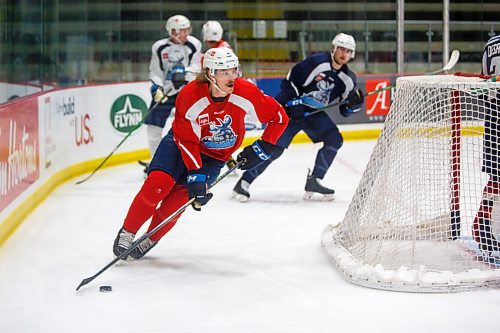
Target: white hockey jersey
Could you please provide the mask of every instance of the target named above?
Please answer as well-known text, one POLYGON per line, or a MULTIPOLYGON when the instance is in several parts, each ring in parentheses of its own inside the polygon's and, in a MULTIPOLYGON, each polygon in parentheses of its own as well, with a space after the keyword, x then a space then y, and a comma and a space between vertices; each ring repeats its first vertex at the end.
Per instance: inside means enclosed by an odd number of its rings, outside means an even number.
POLYGON ((149 79, 156 84, 162 87, 167 96, 171 96, 177 94, 181 88, 176 89, 169 77, 173 67, 183 66, 186 72, 186 81, 192 81, 201 70, 201 52, 202 44, 198 39, 192 36, 188 36, 186 44, 175 44, 168 38, 162 39, 155 42, 152 47, 152 53, 149 70, 149 79))

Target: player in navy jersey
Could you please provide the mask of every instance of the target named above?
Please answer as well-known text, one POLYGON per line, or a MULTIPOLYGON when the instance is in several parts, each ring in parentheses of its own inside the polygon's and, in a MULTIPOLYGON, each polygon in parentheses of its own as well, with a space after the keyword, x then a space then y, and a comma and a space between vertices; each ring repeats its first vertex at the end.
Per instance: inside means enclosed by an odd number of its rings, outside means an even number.
MULTIPOLYGON (((319 180, 323 179, 343 143, 343 138, 336 125, 325 112, 313 112, 315 110, 336 102, 343 102, 339 108, 342 115, 347 117, 359 111, 364 101, 363 93, 356 86, 356 75, 348 68, 347 63, 354 58, 356 45, 353 37, 344 33, 340 33, 333 39, 331 52, 318 53, 310 56, 293 67, 281 84, 281 89, 275 99, 284 106, 290 118, 287 128, 276 144, 284 149, 288 147, 296 134, 302 129, 314 143, 322 142, 323 146, 318 152, 313 170, 307 175, 304 199, 309 200, 333 200, 334 190, 320 184, 319 180)), ((233 197, 240 201, 246 201, 250 198, 249 186, 269 165, 273 160, 282 154, 278 154, 275 158, 264 163, 252 170, 246 171, 238 181, 233 190, 233 197)))
MULTIPOLYGON (((113 246, 113 253, 118 256, 129 249, 137 232, 146 221, 151 218, 148 232, 155 228, 180 207, 193 198, 193 209, 198 210, 212 198, 212 194, 208 192, 208 188, 216 179, 221 169, 234 151, 238 149, 245 137, 245 115, 251 114, 267 126, 260 139, 245 147, 239 154, 237 159, 242 170, 253 168, 272 156, 277 149, 276 142, 285 129, 288 122, 288 118, 282 106, 269 96, 264 95, 256 86, 239 76, 239 62, 235 54, 228 48, 221 47, 210 49, 204 54, 203 71, 180 91, 175 103, 176 113, 171 129, 160 143, 149 166, 147 179, 133 201, 113 246)), ((129 255, 136 259, 143 257, 175 224, 181 215, 180 213, 147 239, 141 242, 129 255)))
MULTIPOLYGON (((485 128, 483 144, 483 154, 482 171, 488 174, 488 182, 483 191, 483 195, 481 204, 473 224, 473 231, 474 237, 486 257, 500 259, 500 149, 500 92, 496 91, 485 96, 485 108, 488 112, 485 116, 485 128)), ((482 74, 487 75, 496 76, 500 75, 500 35, 496 35, 488 40, 485 47, 482 60, 482 74)))
MULTIPOLYGON (((190 35, 191 31, 191 25, 189 19, 182 15, 174 15, 167 20, 166 25, 166 30, 169 36, 155 42, 152 47, 152 52, 149 69, 149 78, 152 83, 151 88, 152 100, 149 112, 144 121, 147 129, 148 142, 151 156, 153 156, 162 138, 162 132, 167 120, 175 105, 176 98, 181 88, 188 82, 194 79, 196 75, 201 70, 201 42, 196 38, 190 35)), ((145 171, 147 174, 147 164, 145 171)))

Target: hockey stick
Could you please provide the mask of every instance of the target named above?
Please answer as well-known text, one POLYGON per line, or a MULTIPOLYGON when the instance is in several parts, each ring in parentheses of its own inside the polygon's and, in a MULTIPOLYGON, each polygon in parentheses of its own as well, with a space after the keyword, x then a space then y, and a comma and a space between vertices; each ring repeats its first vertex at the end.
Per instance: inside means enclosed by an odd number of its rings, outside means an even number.
MULTIPOLYGON (((496 82, 500 82, 500 76, 490 75, 471 73, 461 72, 457 72, 453 75, 457 76, 466 77, 478 78, 483 80, 479 82, 489 82, 487 83, 496 82)), ((459 89, 459 90, 469 94, 472 96, 477 96, 484 95, 489 93, 489 89, 487 88, 473 88, 469 87, 468 89, 459 89)))
POLYGON ((100 164, 86 177, 80 181, 76 182, 76 186, 86 181, 92 177, 111 157, 116 151, 130 136, 133 133, 138 129, 139 129, 145 120, 145 119, 160 103, 161 102, 156 102, 148 111, 143 117, 139 123, 139 126, 129 132, 118 144, 109 154, 106 158, 102 160, 100 164))
MULTIPOLYGON (((459 50, 454 49, 452 53, 448 62, 444 67, 438 70, 424 74, 427 75, 433 75, 442 73, 451 70, 457 63, 459 59, 460 55, 459 50)), ((308 113, 304 113, 304 117, 306 117, 326 110, 332 107, 340 105, 347 103, 347 101, 338 101, 333 103, 332 103, 308 113)), ((395 85, 391 85, 386 87, 375 90, 364 94, 363 96, 365 97, 380 93, 381 92, 395 88, 395 85)), ((295 100, 291 100, 287 104, 292 102, 295 100)))
POLYGON ((455 76, 468 77, 479 78, 484 80, 484 82, 500 82, 500 76, 491 75, 481 74, 472 73, 462 72, 458 72, 454 73, 455 76))
POLYGON ((460 54, 459 50, 456 50, 456 49, 452 51, 450 58, 447 64, 442 68, 438 70, 431 72, 426 73, 426 75, 433 75, 442 73, 451 70, 457 63, 459 59, 460 55, 460 54))
MULTIPOLYGON (((180 207, 168 217, 161 223, 149 232, 145 234, 133 242, 130 248, 115 258, 95 274, 93 276, 83 279, 76 289, 77 292, 82 286, 86 285, 92 281, 101 274, 120 260, 125 257, 129 255, 141 242, 155 233, 164 226, 181 213, 190 205, 195 201, 195 198, 192 198, 180 207)), ((236 163, 228 170, 217 178, 208 188, 209 190, 213 187, 236 169, 246 160, 241 161, 236 163)))
MULTIPOLYGON (((146 113, 142 118, 140 122, 138 127, 128 133, 118 144, 111 152, 94 170, 94 171, 85 178, 75 183, 78 185, 86 181, 92 177, 111 157, 120 146, 127 140, 129 136, 139 128, 143 123, 148 115, 159 105, 164 103, 168 100, 168 96, 167 99, 163 101, 163 103, 160 101, 155 103, 146 113)), ((164 97, 165 96, 175 87, 171 87, 168 91, 164 93, 164 97)))

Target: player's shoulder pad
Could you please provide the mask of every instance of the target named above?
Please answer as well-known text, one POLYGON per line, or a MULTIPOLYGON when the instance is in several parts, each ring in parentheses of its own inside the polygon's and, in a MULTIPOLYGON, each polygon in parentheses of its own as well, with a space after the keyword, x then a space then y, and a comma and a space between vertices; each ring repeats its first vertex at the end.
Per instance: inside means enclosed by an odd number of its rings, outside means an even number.
POLYGON ((157 40, 157 41, 153 43, 152 48, 153 52, 161 47, 166 46, 168 45, 170 41, 169 38, 162 38, 164 39, 157 40))
POLYGON ((500 41, 500 35, 497 35, 492 37, 487 41, 486 45, 489 45, 500 41))
POLYGON ((186 110, 193 105, 206 96, 204 91, 208 91, 208 88, 203 86, 207 83, 202 83, 196 80, 193 80, 188 83, 182 87, 177 96, 176 101, 176 106, 182 106, 182 108, 176 110, 180 115, 181 109, 186 110))
POLYGON ((201 50, 202 46, 202 44, 200 40, 195 37, 191 35, 190 34, 187 38, 187 41, 193 45, 194 45, 197 50, 201 50))
POLYGON ((305 60, 315 64, 320 64, 326 62, 330 63, 331 61, 331 57, 330 53, 326 52, 320 52, 311 55, 305 59, 305 60))
POLYGON ((260 92, 260 89, 252 82, 245 78, 241 77, 240 77, 235 80, 235 92, 239 94, 246 93, 244 92, 251 93, 260 92))
POLYGON ((195 98, 199 94, 199 90, 200 92, 204 83, 198 82, 196 79, 189 82, 179 91, 178 98, 187 98, 191 99, 195 98))
POLYGON ((340 71, 344 72, 347 75, 355 82, 356 82, 357 78, 356 74, 351 70, 349 68, 347 64, 345 64, 341 67, 340 71))

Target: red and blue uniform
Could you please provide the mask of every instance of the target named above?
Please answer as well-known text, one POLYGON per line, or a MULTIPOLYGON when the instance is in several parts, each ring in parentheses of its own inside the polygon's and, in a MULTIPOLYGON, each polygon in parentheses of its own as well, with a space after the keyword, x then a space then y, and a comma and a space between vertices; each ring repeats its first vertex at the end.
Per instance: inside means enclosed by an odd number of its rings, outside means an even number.
MULTIPOLYGON (((262 140, 275 144, 288 124, 288 118, 282 106, 272 98, 262 93, 256 86, 242 78, 236 78, 233 92, 224 98, 214 99, 209 92, 209 84, 205 82, 192 81, 181 90, 176 100, 176 114, 170 131, 162 140, 150 164, 148 177, 130 207, 124 223, 124 230, 135 234, 152 215, 152 221, 148 229, 148 233, 189 199, 185 185, 188 171, 198 171, 207 175, 209 184, 213 182, 232 153, 240 147, 245 135, 245 115, 250 114, 267 126, 262 135, 262 140)), ((180 214, 149 238, 156 242, 172 228, 181 214, 180 214)))

